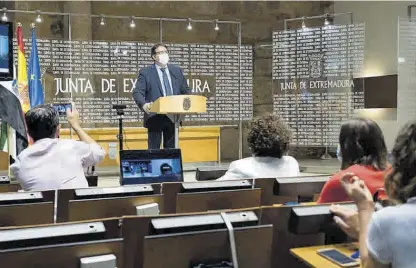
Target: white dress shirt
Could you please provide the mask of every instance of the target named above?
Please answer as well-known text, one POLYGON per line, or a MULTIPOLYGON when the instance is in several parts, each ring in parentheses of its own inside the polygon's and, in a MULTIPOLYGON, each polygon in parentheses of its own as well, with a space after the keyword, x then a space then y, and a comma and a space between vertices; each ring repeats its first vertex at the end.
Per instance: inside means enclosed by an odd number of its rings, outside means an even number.
POLYGON ((296 159, 290 156, 283 156, 282 158, 268 157, 250 157, 238 160, 231 163, 227 172, 220 178, 217 180, 234 180, 238 179, 261 178, 293 177, 300 175, 299 165, 296 159))
MULTIPOLYGON (((163 79, 163 73, 160 66, 156 64, 155 64, 157 72, 158 72, 159 79, 162 86, 162 88, 164 96, 166 96, 166 91, 163 79)), ((166 66, 165 69, 166 75, 167 75, 171 90, 172 90, 172 96, 173 94, 173 90, 171 78, 168 66, 166 66)))
POLYGON ((84 167, 92 166, 100 162, 105 156, 105 152, 97 143, 88 144, 84 142, 66 139, 54 139, 46 138, 37 141, 32 145, 21 152, 17 158, 15 163, 11 166, 11 170, 17 180, 25 191, 38 191, 64 189, 84 188, 88 188, 88 183, 84 174, 84 167))

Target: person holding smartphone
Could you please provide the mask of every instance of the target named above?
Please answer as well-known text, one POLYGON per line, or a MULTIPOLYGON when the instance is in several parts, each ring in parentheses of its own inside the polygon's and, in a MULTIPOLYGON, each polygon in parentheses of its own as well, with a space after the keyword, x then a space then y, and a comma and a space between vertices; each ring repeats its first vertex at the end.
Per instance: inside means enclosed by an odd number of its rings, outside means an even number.
POLYGON ((82 128, 79 121, 79 114, 74 104, 72 104, 72 109, 67 108, 66 113, 67 119, 70 126, 79 137, 79 141, 68 139, 59 139, 60 126, 58 113, 54 107, 50 105, 40 105, 32 108, 25 114, 25 118, 30 142, 33 144, 21 152, 18 156, 15 163, 10 167, 12 173, 25 191, 38 191, 62 189, 87 188, 88 183, 84 174, 84 167, 93 166, 100 162, 105 156, 105 152, 82 128))
POLYGON ((353 173, 346 173, 341 179, 341 184, 350 198, 356 203, 358 210, 356 214, 349 210, 342 211, 333 207, 331 212, 344 220, 335 222, 351 236, 358 236, 360 256, 363 268, 406 268, 415 267, 416 261, 416 224, 416 149, 416 122, 412 122, 403 127, 396 138, 392 153, 393 158, 392 171, 387 174, 385 180, 385 189, 392 205, 381 209, 375 212, 375 206, 372 194, 365 182, 360 177, 353 173))

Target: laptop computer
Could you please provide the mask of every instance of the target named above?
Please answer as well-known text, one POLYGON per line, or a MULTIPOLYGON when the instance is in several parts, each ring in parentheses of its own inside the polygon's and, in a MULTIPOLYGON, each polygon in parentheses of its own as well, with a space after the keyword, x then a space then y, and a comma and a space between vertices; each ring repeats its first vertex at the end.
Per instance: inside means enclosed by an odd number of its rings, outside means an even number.
POLYGON ((120 181, 121 185, 132 184, 136 184, 168 182, 183 182, 183 170, 181 153, 181 149, 157 149, 155 150, 124 150, 120 152, 120 181))

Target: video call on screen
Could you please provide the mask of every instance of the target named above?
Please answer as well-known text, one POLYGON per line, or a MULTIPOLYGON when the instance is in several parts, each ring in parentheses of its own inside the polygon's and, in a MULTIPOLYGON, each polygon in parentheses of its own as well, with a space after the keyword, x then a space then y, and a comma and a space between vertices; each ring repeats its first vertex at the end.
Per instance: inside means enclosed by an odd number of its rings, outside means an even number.
POLYGON ((149 160, 126 160, 122 161, 122 171, 124 179, 143 179, 139 182, 147 183, 151 182, 166 181, 182 181, 182 170, 181 163, 179 159, 153 159, 149 160))

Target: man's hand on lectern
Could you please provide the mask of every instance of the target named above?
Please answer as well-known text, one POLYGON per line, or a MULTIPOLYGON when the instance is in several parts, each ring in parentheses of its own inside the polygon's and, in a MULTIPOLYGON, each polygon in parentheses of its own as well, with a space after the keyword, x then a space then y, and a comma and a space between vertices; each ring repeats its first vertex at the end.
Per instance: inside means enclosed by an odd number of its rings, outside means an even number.
POLYGON ((152 103, 145 103, 143 106, 143 110, 147 113, 150 113, 152 103))

